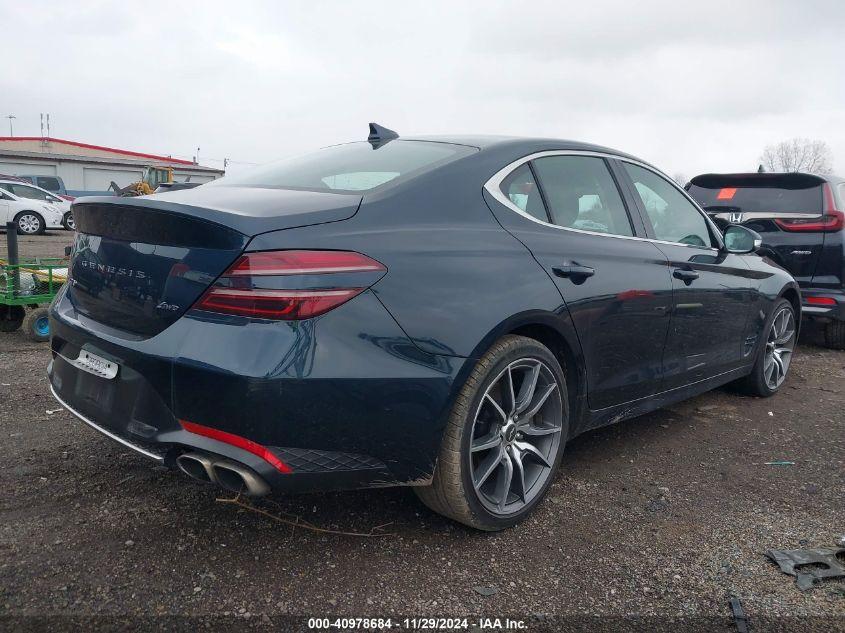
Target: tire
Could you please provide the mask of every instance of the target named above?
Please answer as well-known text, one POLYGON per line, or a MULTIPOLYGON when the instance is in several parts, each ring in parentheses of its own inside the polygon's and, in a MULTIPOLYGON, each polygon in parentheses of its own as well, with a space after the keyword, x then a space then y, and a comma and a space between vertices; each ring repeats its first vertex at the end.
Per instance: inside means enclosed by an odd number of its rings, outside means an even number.
POLYGON ((23 235, 30 235, 43 234, 46 226, 44 219, 38 213, 31 211, 22 211, 15 216, 14 221, 17 226, 18 234, 23 235))
POLYGON ((41 342, 49 341, 50 336, 48 312, 47 308, 37 308, 28 312, 25 317, 23 322, 24 332, 32 341, 41 342))
POLYGON ((569 405, 564 372, 552 352, 536 340, 520 336, 508 335, 498 340, 476 364, 454 403, 444 434, 432 483, 414 490, 423 503, 436 512, 477 529, 491 531, 506 529, 525 519, 542 500, 553 480, 561 459, 569 428, 569 405), (525 389, 536 371, 535 389, 525 389), (508 397, 506 385, 512 385, 516 398, 508 397), (513 477, 509 480, 507 475, 509 468, 513 477), (533 451, 526 448, 526 444, 533 446, 533 451))
POLYGON ((779 299, 775 304, 766 322, 764 330, 764 340, 760 346, 752 372, 739 383, 742 390, 748 394, 763 397, 769 397, 775 394, 782 385, 786 378, 794 349, 796 329, 795 313, 791 303, 785 299, 779 299), (791 336, 780 345, 773 345, 773 335, 777 341, 785 338, 785 334, 779 337, 775 336, 775 328, 779 327, 780 319, 785 311, 791 319, 791 336), (783 367, 783 375, 773 383, 770 379, 772 362, 776 364, 775 371, 779 373, 783 367), (772 357, 772 350, 783 350, 777 356, 782 362, 776 362, 772 357))
POLYGON ((64 214, 62 222, 63 227, 67 230, 71 231, 75 231, 75 223, 72 212, 70 210, 64 214))
POLYGON ((25 317, 25 309, 21 306, 11 306, 0 304, 0 332, 12 332, 19 329, 25 317))
POLYGON ((825 345, 829 348, 839 350, 845 350, 845 322, 836 320, 826 324, 824 331, 825 345))

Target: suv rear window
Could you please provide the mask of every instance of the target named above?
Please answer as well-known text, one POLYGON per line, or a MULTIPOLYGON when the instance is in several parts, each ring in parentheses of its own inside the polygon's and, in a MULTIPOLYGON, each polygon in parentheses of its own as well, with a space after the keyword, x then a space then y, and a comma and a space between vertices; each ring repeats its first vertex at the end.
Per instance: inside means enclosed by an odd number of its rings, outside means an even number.
POLYGON ((303 156, 262 166, 243 175, 226 177, 209 184, 218 185, 238 185, 343 192, 363 192, 418 175, 477 151, 474 147, 438 142, 393 140, 375 149, 367 142, 358 142, 329 147, 303 156))
POLYGON ((688 187, 688 192, 705 210, 736 209, 743 212, 764 212, 799 213, 804 212, 817 215, 823 212, 822 181, 816 177, 797 174, 765 176, 729 177, 707 176, 694 178, 688 187))
POLYGON ((37 177, 37 182, 38 186, 49 191, 59 191, 61 187, 57 178, 55 177, 42 177, 37 177))

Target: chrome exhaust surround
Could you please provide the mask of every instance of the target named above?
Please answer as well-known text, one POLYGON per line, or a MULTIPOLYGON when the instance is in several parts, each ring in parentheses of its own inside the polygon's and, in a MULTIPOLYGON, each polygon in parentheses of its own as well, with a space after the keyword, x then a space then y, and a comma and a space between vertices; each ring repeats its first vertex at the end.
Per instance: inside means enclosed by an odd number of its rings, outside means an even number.
POLYGON ((262 478, 250 469, 235 462, 224 458, 217 459, 212 456, 196 452, 181 454, 176 460, 177 465, 181 471, 193 479, 208 483, 214 483, 233 492, 243 492, 250 496, 264 496, 270 492, 270 487, 262 478))

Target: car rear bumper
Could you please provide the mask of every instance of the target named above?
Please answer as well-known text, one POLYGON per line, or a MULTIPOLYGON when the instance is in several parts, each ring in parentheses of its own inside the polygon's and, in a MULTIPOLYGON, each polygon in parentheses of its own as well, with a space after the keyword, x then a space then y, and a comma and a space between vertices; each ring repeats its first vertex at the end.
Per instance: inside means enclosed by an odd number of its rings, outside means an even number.
POLYGON ((215 318, 190 313, 156 336, 144 339, 132 338, 84 319, 62 291, 51 308, 52 359, 47 372, 54 397, 87 425, 128 448, 173 469, 180 454, 195 452, 243 465, 266 481, 271 489, 292 491, 353 488, 426 482, 432 474, 456 376, 464 360, 420 353, 370 291, 323 317, 296 323, 249 322, 227 317, 215 318), (83 350, 118 365, 117 375, 111 380, 81 369, 76 361, 83 350), (263 458, 255 446, 270 451, 263 458))
POLYGON ((807 318, 845 320, 845 290, 836 290, 820 288, 802 288, 801 292, 802 296, 802 315, 807 318))

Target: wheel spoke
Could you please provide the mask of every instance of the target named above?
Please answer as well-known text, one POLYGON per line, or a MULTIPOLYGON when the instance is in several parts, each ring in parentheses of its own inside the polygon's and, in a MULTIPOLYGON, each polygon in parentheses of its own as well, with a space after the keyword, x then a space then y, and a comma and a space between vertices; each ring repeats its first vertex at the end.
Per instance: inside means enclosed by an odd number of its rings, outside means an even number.
POLYGON ((500 512, 504 511, 508 498, 513 477, 514 468, 511 457, 507 452, 503 452, 500 463, 504 466, 500 472, 496 487, 495 495, 498 500, 497 505, 500 512))
POLYGON ((529 410, 523 415, 523 419, 529 419, 536 415, 551 394, 557 387, 556 383, 552 382, 542 390, 529 410))
POLYGON ((551 468, 551 465, 546 457, 533 445, 527 442, 515 442, 514 445, 523 452, 523 456, 531 456, 535 458, 548 468, 551 468))
POLYGON ((521 413, 529 407, 534 396, 540 373, 541 365, 537 363, 532 367, 522 383, 515 410, 516 413, 521 413))
POLYGON ((477 490, 482 486, 501 463, 503 455, 503 451, 501 449, 497 451, 492 451, 488 455, 482 462, 477 470, 473 475, 473 480, 474 486, 477 490))
POLYGON ((770 388, 774 388, 776 385, 775 377, 777 370, 777 366, 776 362, 772 359, 769 365, 765 370, 765 376, 767 384, 770 388))
POLYGON ((780 355, 777 351, 773 351, 773 357, 774 365, 776 370, 774 376, 777 382, 779 383, 782 376, 785 376, 785 371, 783 361, 780 355))
POLYGON ((502 439, 497 427, 492 431, 486 435, 473 440, 470 449, 472 453, 490 449, 501 445, 502 439))
POLYGON ((527 423, 519 427, 519 431, 525 435, 534 437, 548 435, 560 432, 560 427, 542 427, 529 423, 527 423))
POLYGON ((519 485, 519 489, 518 493, 522 502, 526 502, 526 495, 527 491, 526 489, 524 467, 522 461, 522 454, 516 447, 512 446, 510 450, 511 454, 511 458, 514 468, 514 474, 519 485))
POLYGON ((488 392, 485 397, 493 406, 501 418, 503 422, 507 421, 508 417, 502 408, 488 392))
POLYGON ((506 373, 506 383, 503 389, 509 399, 507 403, 507 410, 510 415, 513 415, 516 409, 516 399, 511 366, 508 366, 506 373))
POLYGON ((795 331, 791 329, 773 341, 777 345, 783 345, 789 342, 793 338, 795 331))

